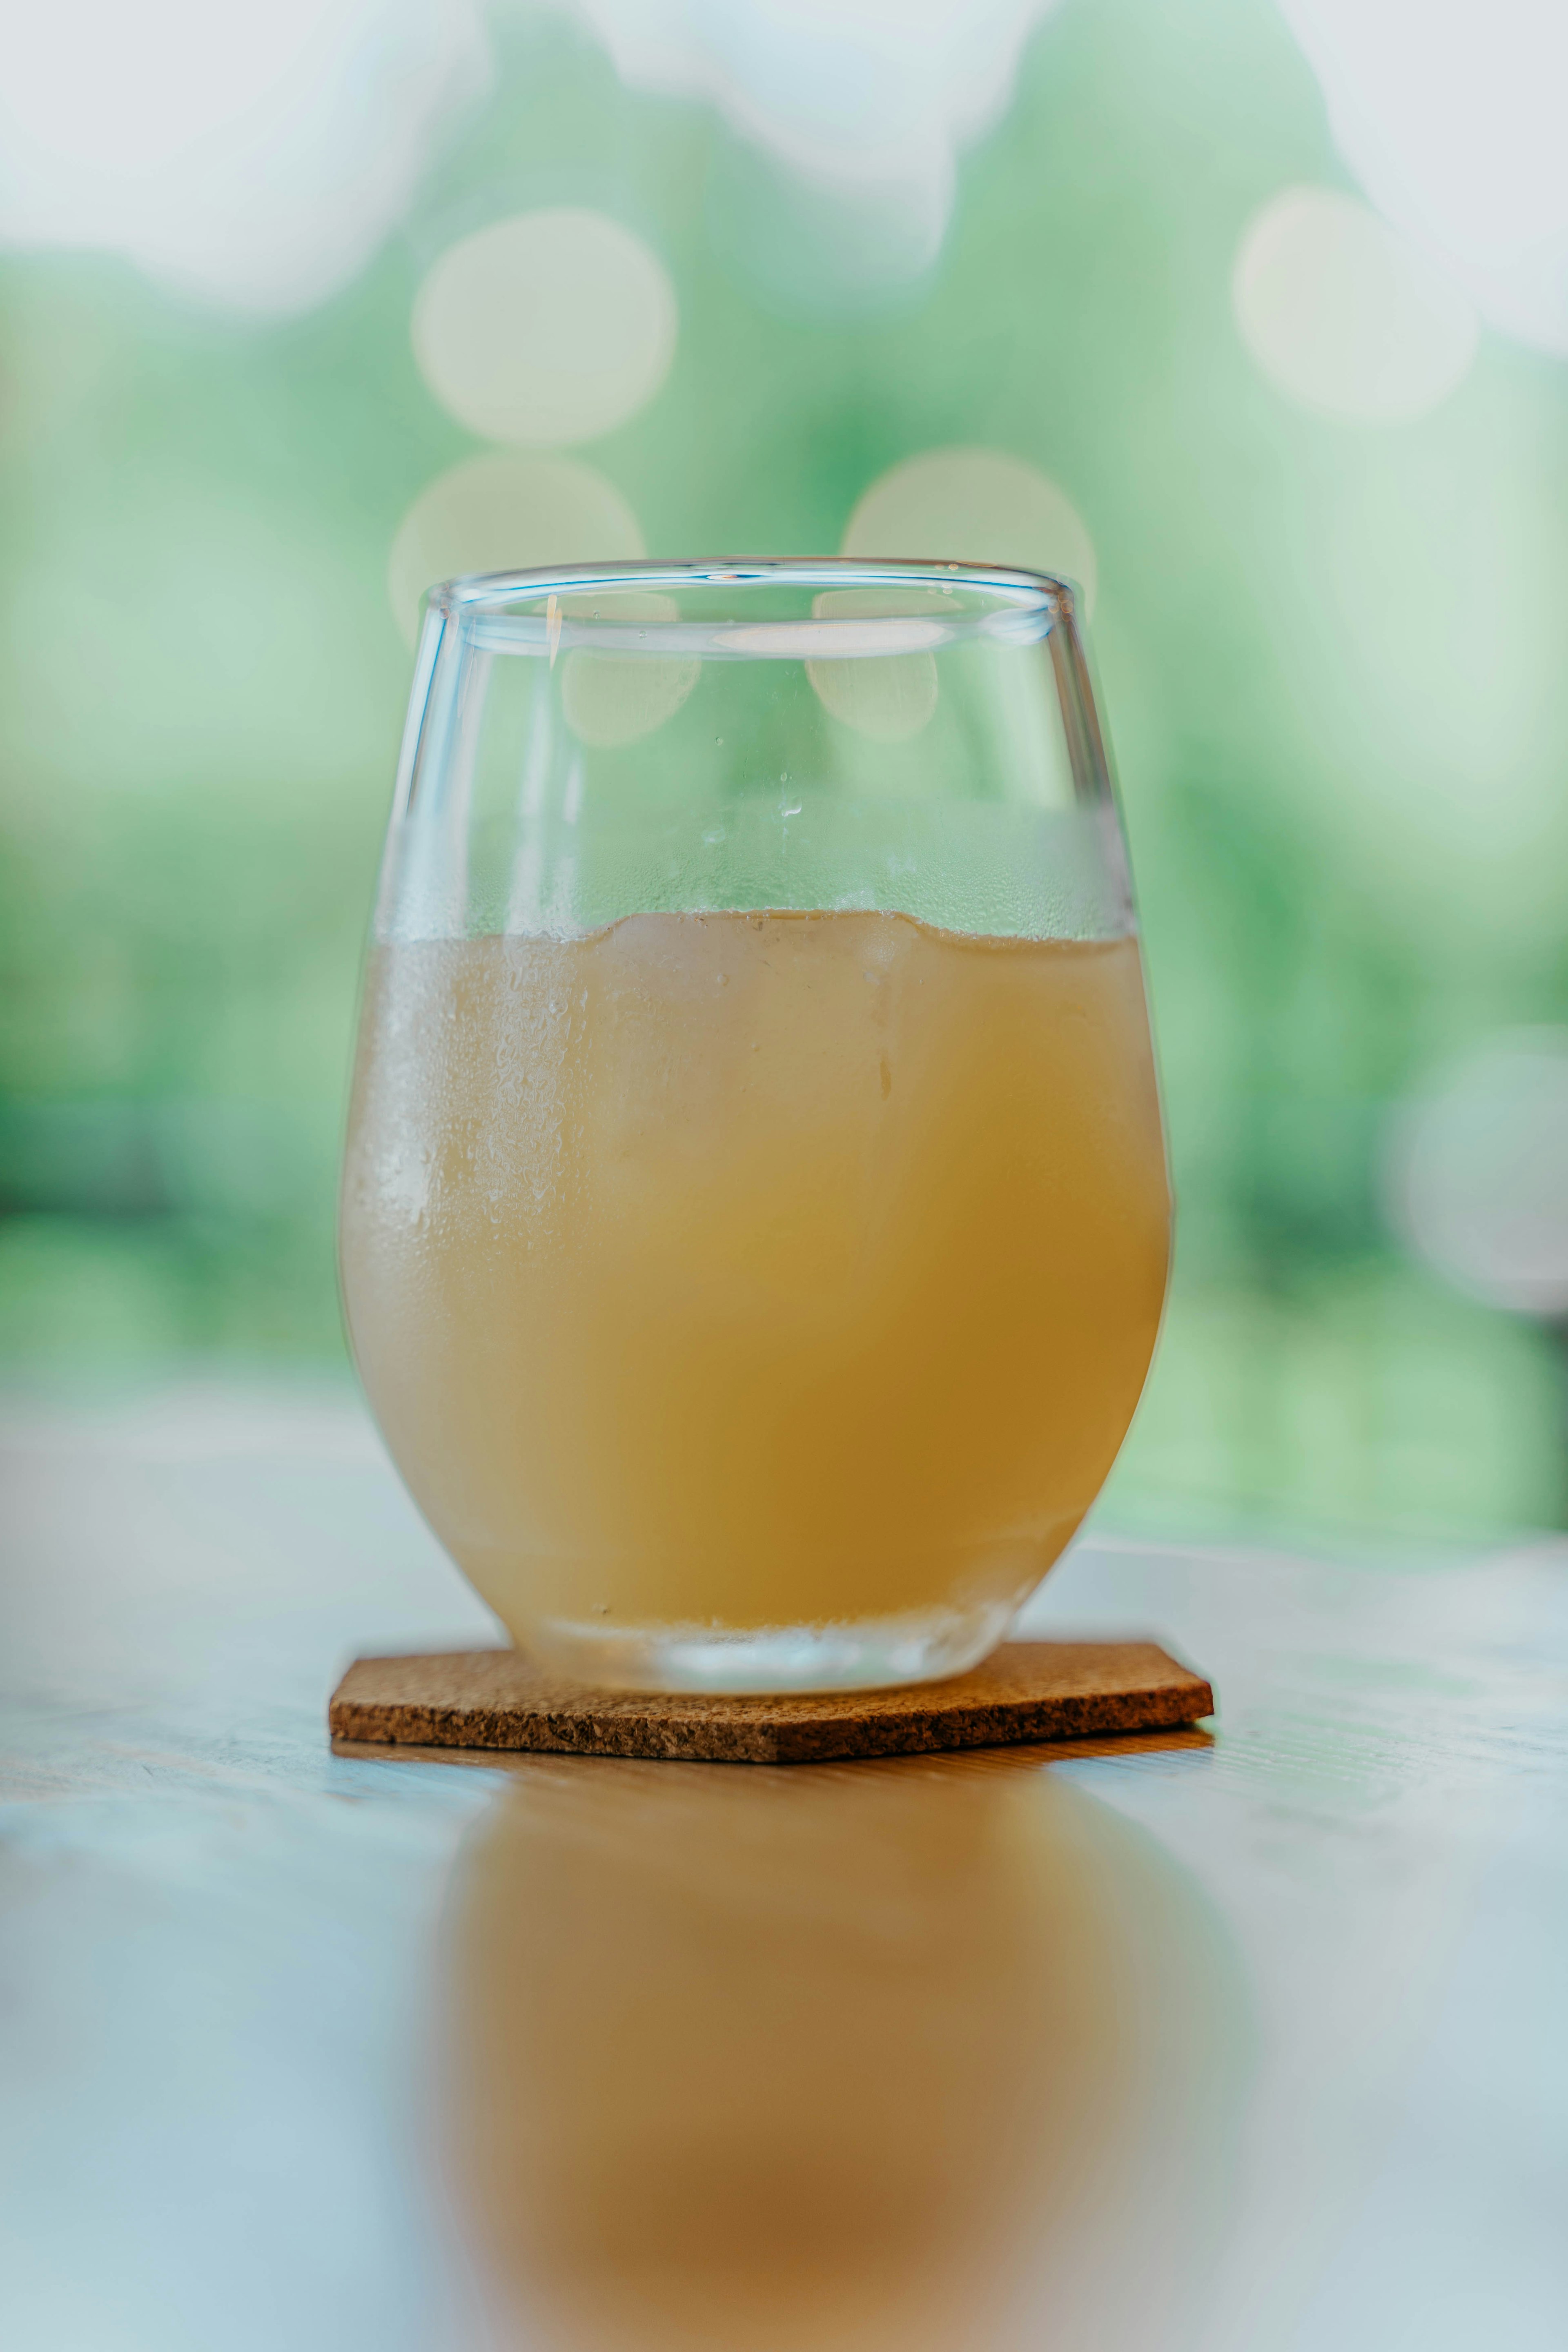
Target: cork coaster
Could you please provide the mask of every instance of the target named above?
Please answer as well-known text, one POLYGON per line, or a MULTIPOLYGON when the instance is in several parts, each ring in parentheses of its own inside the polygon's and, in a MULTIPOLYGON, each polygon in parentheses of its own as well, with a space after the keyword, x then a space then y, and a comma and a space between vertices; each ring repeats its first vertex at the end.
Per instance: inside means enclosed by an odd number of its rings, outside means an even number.
POLYGON ((978 1668, 942 1682, 888 1690, 804 1696, 669 1695, 594 1690, 549 1677, 516 1651, 500 1649, 362 1659, 350 1667, 330 1702, 329 1727, 333 1739, 363 1744, 586 1753, 684 1760, 780 1764, 1053 1739, 1185 1726, 1214 1711, 1212 1686, 1151 1642, 1035 1642, 1004 1644, 978 1668))

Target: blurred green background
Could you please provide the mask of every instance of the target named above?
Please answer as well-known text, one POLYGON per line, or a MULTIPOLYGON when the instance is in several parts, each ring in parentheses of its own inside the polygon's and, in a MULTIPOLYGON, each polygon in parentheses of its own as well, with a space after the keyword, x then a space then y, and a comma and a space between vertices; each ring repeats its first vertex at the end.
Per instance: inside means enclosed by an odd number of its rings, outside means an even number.
POLYGON ((1321 1518, 1432 1528, 1562 1523, 1568 1112, 1560 1032, 1568 957, 1568 384, 1546 293, 1493 251, 1442 249, 1444 225, 1409 195, 1408 125, 1352 134, 1323 61, 1342 11, 1266 0, 736 1, 728 8, 289 1, 269 29, 163 4, 138 16, 142 48, 99 5, 33 27, 0 111, 0 1351, 5 1377, 51 1387, 218 1368, 341 1366, 333 1192, 362 942, 411 668, 387 568, 462 542, 439 569, 622 552, 592 542, 594 511, 631 517, 654 554, 837 550, 862 494, 926 451, 982 448, 1045 476, 1037 508, 976 524, 983 544, 901 551, 1019 558, 985 530, 1043 532, 1035 561, 1082 565, 1083 533, 1099 576, 1092 627, 1140 888, 1181 1213, 1168 1332, 1143 1411, 1116 1478, 1128 1513, 1215 1501, 1321 1518), (600 319, 590 236, 583 272, 508 328, 527 381, 565 399, 566 423, 502 399, 498 423, 469 430, 462 384, 501 362, 438 342, 416 352, 414 311, 448 255, 489 226, 556 206, 604 215, 651 257, 649 283, 674 294, 639 391, 616 284, 600 319), (514 450, 477 492, 441 485, 502 433, 514 450))

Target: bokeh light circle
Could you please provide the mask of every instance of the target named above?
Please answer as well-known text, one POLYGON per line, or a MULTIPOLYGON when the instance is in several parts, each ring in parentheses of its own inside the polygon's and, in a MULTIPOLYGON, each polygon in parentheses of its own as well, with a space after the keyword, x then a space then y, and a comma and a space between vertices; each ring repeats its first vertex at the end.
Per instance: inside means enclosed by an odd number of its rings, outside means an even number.
POLYGON ((464 461, 437 478, 412 505, 395 539, 388 569, 388 592, 399 625, 411 645, 417 635, 421 597, 432 583, 464 574, 570 563, 636 560, 647 552, 636 516, 616 488, 594 468, 572 457, 530 458, 496 451, 464 461))
POLYGON ((827 711, 869 740, 884 743, 905 742, 922 730, 935 710, 939 697, 939 682, 934 657, 927 651, 906 656, 858 660, 807 660, 805 667, 811 685, 827 711))
MULTIPOLYGON (((923 730, 937 707, 941 688, 934 658, 931 651, 919 647, 907 653, 851 658, 806 658, 806 677, 825 708, 839 721, 870 740, 881 743, 906 742, 923 730)), ((941 602, 878 590, 857 589, 822 592, 814 598, 814 616, 839 619, 908 618, 912 602, 941 602)))
POLYGON ((1458 1288, 1498 1306, 1545 1316, 1568 1314, 1568 1030, 1547 1027, 1502 1033, 1451 1069, 1429 1092, 1404 1108, 1393 1128, 1385 1171, 1389 1206, 1395 1223, 1419 1255, 1458 1288))
POLYGON ((842 539, 845 556, 971 562, 1059 573, 1081 587, 1086 609, 1092 609, 1098 582, 1095 551, 1086 526, 1065 493, 1038 468, 1010 453, 982 447, 953 446, 930 450, 897 465, 874 481, 857 504, 842 539))
MULTIPOLYGON (((626 656, 577 649, 566 653, 560 692, 563 717, 578 740, 596 749, 622 748, 657 730, 680 708, 700 679, 700 659, 636 654, 626 656)), ((595 592, 589 601, 594 618, 620 623, 675 623, 680 616, 675 599, 653 592, 595 592)), ((581 602, 566 595, 561 602, 569 618, 581 602)))
POLYGON ((1257 365, 1279 392, 1317 414, 1356 423, 1390 424, 1413 420, 1432 409, 1453 391, 1470 366, 1478 339, 1478 320, 1470 302, 1415 245, 1354 197, 1326 188, 1297 185, 1279 193, 1254 215, 1243 236, 1233 270, 1232 299, 1238 331, 1257 365))
POLYGON ((614 219, 589 209, 558 206, 499 221, 453 245, 431 266, 415 301, 411 331, 416 359, 434 396, 461 425, 490 440, 538 447, 573 445, 603 435, 634 415, 657 393, 668 370, 677 340, 677 305, 668 274, 648 246, 614 219))

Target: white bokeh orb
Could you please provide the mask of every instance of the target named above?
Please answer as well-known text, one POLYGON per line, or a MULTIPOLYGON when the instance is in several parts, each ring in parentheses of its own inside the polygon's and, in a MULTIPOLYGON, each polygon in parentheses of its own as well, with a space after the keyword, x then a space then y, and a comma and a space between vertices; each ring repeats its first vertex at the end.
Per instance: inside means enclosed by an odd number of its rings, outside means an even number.
POLYGON ((1416 1252, 1457 1287, 1495 1305, 1543 1317, 1568 1314, 1568 1030, 1546 1027, 1503 1033, 1452 1067, 1434 1087, 1403 1108, 1394 1124, 1385 1161, 1385 1190, 1393 1220, 1416 1252))
MULTIPOLYGON (((937 707, 941 688, 933 654, 918 643, 908 652, 840 658, 807 657, 805 675, 822 704, 836 719, 874 742, 906 742, 923 730, 937 707)), ((813 603, 814 617, 838 622, 904 620, 910 616, 910 597, 883 591, 856 589, 818 593, 813 603)), ((916 617, 910 634, 918 640, 923 629, 916 617)))
POLYGON ((1088 530, 1066 494, 1038 468, 1010 453, 984 447, 955 446, 928 450, 894 467, 873 482, 857 504, 843 536, 842 552, 847 556, 959 561, 1021 568, 1062 575, 1081 587, 1086 610, 1092 610, 1098 583, 1095 552, 1088 530))
MULTIPOLYGON (((562 710, 577 740, 595 749, 622 748, 654 732, 677 712, 700 681, 702 665, 700 658, 655 655, 637 650, 626 654, 578 647, 565 654, 561 688, 562 710)), ((585 604, 592 619, 630 626, 676 623, 680 614, 675 599, 655 593, 635 591, 593 592, 589 597, 563 596, 562 609, 568 621, 585 604)))
POLYGON ((811 685, 826 709, 837 719, 874 742, 891 743, 907 741, 922 730, 936 709, 940 684, 933 656, 927 651, 906 656, 853 660, 808 660, 805 666, 811 685))
POLYGON ((388 568, 388 593, 400 626, 411 645, 417 635, 421 597, 432 583, 459 575, 563 564, 636 560, 647 552, 636 517, 617 489, 596 470, 577 459, 530 457, 495 451, 461 462, 432 481, 409 509, 395 539, 388 568))
POLYGON ((460 424, 487 439, 535 447, 568 446, 594 438, 629 420, 658 392, 668 372, 677 341, 677 305, 669 278, 658 258, 639 237, 607 215, 576 206, 533 211, 495 223, 451 246, 430 268, 413 309, 412 339, 416 362, 434 396, 460 424))
POLYGON ((5 71, 0 74, 0 247, 100 249, 122 255, 183 299, 259 317, 298 315, 333 296, 361 273, 414 203, 436 150, 491 83, 493 66, 482 11, 466 0, 268 0, 267 6, 216 5, 208 0, 49 0, 49 5, 3 7, 5 71))
POLYGON ((1357 198, 1329 188, 1296 185, 1276 194, 1252 217, 1242 237, 1231 278, 1233 307, 1240 336, 1262 373, 1285 396, 1320 415, 1348 422, 1376 425, 1412 421, 1432 410, 1454 390, 1470 367, 1478 341, 1478 319, 1468 299, 1420 249, 1357 198))
POLYGON ((1382 214, 1436 252, 1491 325, 1561 356, 1568 355, 1568 144, 1563 131, 1563 91, 1568 80, 1568 13, 1558 0, 1487 0, 1486 6, 1431 5, 1431 0, 1279 0, 1281 12, 1321 83, 1331 133, 1348 167, 1382 214))

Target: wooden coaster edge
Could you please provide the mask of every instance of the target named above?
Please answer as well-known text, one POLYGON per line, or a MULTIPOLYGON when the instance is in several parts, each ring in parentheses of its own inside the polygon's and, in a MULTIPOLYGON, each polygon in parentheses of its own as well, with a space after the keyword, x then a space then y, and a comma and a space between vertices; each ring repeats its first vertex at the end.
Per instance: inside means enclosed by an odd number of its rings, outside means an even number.
MULTIPOLYGON (((332 1695, 328 1710, 329 1736, 362 1748, 601 1755, 673 1761, 794 1764, 1010 1745, 1051 1743, 1188 1727, 1214 1711, 1213 1685, 1153 1642, 1095 1643, 1006 1645, 1017 1649, 1140 1652, 1144 1672, 1135 1685, 986 1696, 978 1692, 970 1706, 921 1705, 916 1693, 935 1703, 944 1685, 913 1685, 906 1712, 882 1706, 857 1713, 855 1700, 886 1699, 889 1694, 842 1694, 840 1713, 764 1714, 765 1699, 749 1717, 745 1703, 700 1695, 700 1706, 669 1712, 667 1695, 612 1693, 603 1712, 585 1706, 589 1692, 570 1705, 447 1704, 407 1698, 356 1699, 348 1687, 365 1670, 382 1666, 413 1668, 426 1662, 423 1654, 353 1661, 332 1695), (1150 1654, 1169 1672, 1149 1680, 1150 1654)), ((432 1666, 467 1657, 511 1658, 514 1653, 427 1653, 432 1666)))

